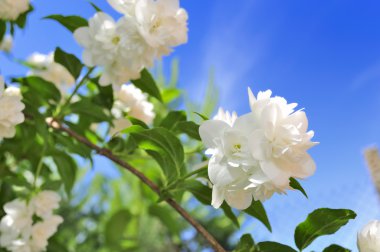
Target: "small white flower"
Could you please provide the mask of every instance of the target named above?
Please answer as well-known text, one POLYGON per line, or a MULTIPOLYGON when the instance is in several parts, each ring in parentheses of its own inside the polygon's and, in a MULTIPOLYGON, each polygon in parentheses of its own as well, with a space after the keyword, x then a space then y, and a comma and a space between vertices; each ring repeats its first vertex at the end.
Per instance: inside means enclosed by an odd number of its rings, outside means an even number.
POLYGON ((54 84, 60 89, 61 93, 63 93, 69 88, 75 84, 75 80, 73 76, 69 73, 67 69, 58 63, 54 62, 54 53, 52 52, 46 55, 39 53, 34 53, 28 58, 27 62, 33 66, 33 69, 29 73, 29 75, 33 75, 38 76, 54 84))
POLYGON ((15 126, 23 122, 25 118, 22 111, 25 107, 21 100, 22 100, 21 94, 19 89, 14 87, 9 87, 5 89, 3 76, 0 76, 0 140, 3 138, 13 138, 16 132, 15 126))
POLYGON ((376 252, 380 251, 380 221, 374 220, 367 224, 358 234, 358 242, 357 240, 358 247, 360 252, 376 252))
POLYGON ((100 84, 105 85, 113 84, 116 85, 121 85, 132 79, 136 79, 140 77, 140 72, 143 68, 152 66, 154 58, 153 51, 145 42, 138 31, 134 20, 128 17, 123 17, 117 22, 110 16, 99 11, 95 16, 90 19, 88 27, 81 27, 74 32, 74 36, 78 43, 85 48, 82 56, 84 63, 88 66, 99 66, 103 68, 103 73, 100 79, 100 84))
POLYGON ((212 118, 215 120, 220 120, 225 122, 231 126, 233 125, 237 118, 238 117, 236 112, 235 111, 231 113, 229 111, 225 111, 224 109, 220 107, 218 110, 218 113, 212 118))
POLYGON ((11 35, 8 35, 4 36, 2 41, 0 43, 0 51, 4 51, 4 52, 8 53, 12 50, 13 44, 13 37, 11 35))
POLYGON ((135 13, 138 26, 140 32, 150 46, 156 49, 156 53, 158 57, 169 54, 172 50, 171 48, 185 43, 188 41, 187 35, 188 31, 187 24, 188 16, 186 10, 185 10, 179 6, 179 0, 140 0, 136 2, 135 13))
POLYGON ((0 19, 13 21, 17 19, 19 15, 25 12, 29 9, 29 0, 0 0, 0 19))
POLYGON ((130 122, 124 118, 124 113, 125 113, 148 124, 151 124, 155 116, 153 104, 148 101, 148 96, 139 89, 130 83, 129 85, 123 85, 120 90, 115 93, 115 101, 113 107, 111 111, 116 120, 114 123, 115 128, 111 131, 116 132, 122 130, 129 126, 130 126, 130 122))
POLYGON ((52 215, 54 210, 59 208, 59 203, 61 199, 60 195, 53 191, 40 191, 36 196, 35 195, 31 201, 31 204, 34 208, 35 214, 40 217, 44 218, 48 217, 52 215))
POLYGON ((36 224, 32 227, 31 241, 31 245, 33 249, 33 251, 45 251, 48 244, 48 239, 54 235, 57 231, 59 226, 63 221, 62 217, 54 215, 51 216, 36 224))

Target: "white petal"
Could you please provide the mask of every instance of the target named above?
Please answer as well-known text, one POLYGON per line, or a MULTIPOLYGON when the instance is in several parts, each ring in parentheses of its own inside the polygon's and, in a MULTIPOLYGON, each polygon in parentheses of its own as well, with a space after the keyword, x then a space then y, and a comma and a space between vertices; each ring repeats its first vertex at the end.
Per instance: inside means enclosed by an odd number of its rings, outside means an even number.
POLYGON ((213 148, 217 147, 215 143, 215 139, 220 138, 225 130, 231 127, 226 123, 222 121, 218 120, 208 120, 204 122, 203 122, 200 127, 199 129, 199 133, 204 144, 207 148, 213 148))
POLYGON ((243 210, 247 208, 251 205, 253 199, 252 192, 249 190, 237 190, 235 191, 226 191, 225 195, 225 199, 226 201, 230 206, 240 210, 243 210))
POLYGON ((218 208, 221 206, 224 200, 224 189, 222 189, 217 186, 213 186, 212 193, 212 200, 211 205, 215 208, 217 209, 218 208))
POLYGON ((122 14, 128 14, 132 12, 133 10, 135 0, 107 0, 110 5, 117 11, 122 14))
POLYGON ((251 89, 250 88, 249 86, 248 89, 249 102, 251 110, 253 110, 254 106, 254 103, 257 101, 256 98, 253 93, 251 89))
POLYGON ((284 171, 272 161, 264 161, 260 163, 263 171, 272 181, 277 187, 281 188, 283 187, 287 187, 289 183, 290 175, 285 171, 284 171))
POLYGON ((249 138, 248 146, 250 151, 252 155, 255 159, 264 161, 265 160, 271 157, 271 147, 269 142, 265 135, 265 134, 264 130, 260 129, 261 130, 256 130, 252 133, 249 135, 248 140, 249 138))

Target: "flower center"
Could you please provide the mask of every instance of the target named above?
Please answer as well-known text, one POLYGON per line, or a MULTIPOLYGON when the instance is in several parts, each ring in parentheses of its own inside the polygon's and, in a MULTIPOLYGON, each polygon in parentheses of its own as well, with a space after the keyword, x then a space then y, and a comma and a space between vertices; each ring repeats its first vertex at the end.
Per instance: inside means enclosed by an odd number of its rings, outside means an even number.
POLYGON ((112 40, 112 43, 115 45, 117 45, 120 41, 121 40, 119 36, 115 36, 112 40))
POLYGON ((235 144, 233 147, 233 153, 237 153, 241 152, 241 144, 235 144))

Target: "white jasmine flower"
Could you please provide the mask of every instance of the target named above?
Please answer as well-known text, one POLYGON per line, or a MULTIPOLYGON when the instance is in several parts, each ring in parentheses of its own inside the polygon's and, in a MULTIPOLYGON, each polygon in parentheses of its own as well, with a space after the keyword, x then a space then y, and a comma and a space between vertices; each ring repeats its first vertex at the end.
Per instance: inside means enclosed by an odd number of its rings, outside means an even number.
POLYGON ((29 9, 29 0, 0 0, 0 19, 13 21, 17 19, 19 15, 25 12, 29 9))
POLYGON ((169 54, 172 50, 171 48, 187 42, 188 38, 187 37, 188 30, 187 25, 188 16, 186 10, 185 10, 179 6, 179 0, 108 0, 108 1, 112 7, 129 18, 136 21, 136 24, 140 33, 143 37, 149 46, 155 49, 155 53, 157 57, 169 54))
POLYGON ((123 85, 119 91, 115 93, 115 100, 114 105, 112 109, 112 113, 116 119, 123 118, 125 112, 130 116, 134 117, 146 123, 147 124, 151 124, 155 116, 153 104, 148 101, 148 96, 139 89, 130 83, 129 85, 123 85))
POLYGON ((13 37, 11 35, 7 35, 5 36, 4 36, 2 41, 0 43, 0 51, 3 51, 7 53, 11 52, 13 45, 13 37))
POLYGON ((78 43, 84 47, 83 58, 84 63, 89 66, 99 66, 103 68, 104 72, 100 80, 100 84, 105 85, 113 84, 116 85, 121 85, 132 79, 136 79, 140 77, 140 72, 143 68, 152 66, 153 62, 153 51, 148 46, 138 32, 135 21, 127 17, 123 17, 117 22, 110 16, 99 11, 95 16, 90 19, 88 27, 81 27, 74 32, 74 36, 78 43))
POLYGON ((21 100, 22 100, 21 94, 19 89, 14 87, 9 87, 5 89, 4 79, 0 75, 0 140, 3 138, 13 138, 16 132, 15 126, 23 122, 25 118, 22 111, 25 107, 21 100))
POLYGON ((48 239, 54 235, 57 231, 58 227, 63 221, 62 217, 53 214, 53 210, 59 207, 60 196, 54 192, 50 191, 42 191, 32 198, 28 203, 24 200, 17 199, 4 205, 4 210, 6 214, 0 221, 0 247, 3 247, 12 252, 40 252, 46 250, 48 243, 48 239), (41 218, 35 221, 32 218, 36 216, 41 218))
POLYGON ((257 101, 250 91, 250 101, 252 113, 248 114, 245 119, 250 123, 253 129, 249 137, 250 149, 253 157, 259 161, 263 172, 279 187, 284 187, 288 186, 290 177, 299 178, 305 178, 312 175, 315 170, 315 164, 312 158, 306 151, 317 143, 310 141, 314 135, 314 131, 307 131, 308 125, 308 121, 305 112, 299 110, 294 113, 295 104, 288 104, 284 98, 280 97, 276 97, 270 98, 271 92, 267 91, 259 94, 257 101))
POLYGON ((159 57, 170 53, 172 49, 171 48, 187 42, 187 35, 188 31, 187 24, 188 16, 186 10, 185 10, 179 6, 179 0, 140 0, 136 2, 135 9, 135 13, 139 31, 149 45, 157 50, 156 52, 159 57))
POLYGON ((358 237, 357 242, 359 251, 362 252, 378 252, 380 248, 380 221, 374 220, 369 223, 358 233, 358 237))
POLYGON ((29 75, 33 75, 38 76, 48 81, 53 83, 60 89, 61 93, 65 93, 66 90, 75 84, 75 80, 73 76, 69 73, 67 69, 58 63, 54 62, 54 53, 52 52, 46 55, 39 53, 34 53, 28 58, 27 62, 33 66, 33 69, 29 73, 29 75))
POLYGON ((63 221, 62 217, 54 215, 53 215, 43 220, 44 221, 36 224, 32 226, 31 245, 34 251, 45 251, 47 247, 48 243, 48 239, 54 235, 57 231, 59 226, 63 221))
POLYGON ((34 208, 35 214, 38 216, 43 218, 48 217, 52 214, 53 210, 58 209, 59 207, 59 203, 61 199, 60 195, 53 191, 41 191, 31 200, 31 204, 34 208))
POLYGON ((275 193, 283 193, 290 188, 289 183, 290 177, 299 178, 304 178, 311 175, 315 169, 314 162, 306 151, 316 143, 310 141, 314 132, 307 132, 308 123, 305 113, 301 111, 294 112, 295 104, 288 104, 284 98, 278 97, 271 98, 271 91, 259 92, 257 100, 249 89, 250 104, 252 112, 239 117, 234 113, 230 113, 220 109, 214 119, 203 122, 200 127, 199 132, 202 140, 207 149, 206 154, 212 155, 209 162, 208 171, 210 180, 213 185, 212 205, 217 209, 225 200, 229 205, 238 209, 244 209, 250 206, 252 199, 263 201, 269 198, 275 193))

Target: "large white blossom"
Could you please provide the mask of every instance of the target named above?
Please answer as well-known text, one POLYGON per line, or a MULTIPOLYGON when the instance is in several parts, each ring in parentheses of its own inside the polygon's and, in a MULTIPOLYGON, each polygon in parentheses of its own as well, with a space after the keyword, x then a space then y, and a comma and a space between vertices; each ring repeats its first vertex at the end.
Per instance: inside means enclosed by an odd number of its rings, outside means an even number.
POLYGON ((25 12, 29 9, 29 0, 0 0, 0 19, 13 21, 17 19, 19 15, 25 12))
POLYGON ((57 231, 58 227, 63 221, 62 217, 53 214, 53 211, 59 207, 60 196, 56 193, 51 191, 43 191, 35 195, 28 203, 26 200, 16 199, 4 205, 4 210, 6 214, 0 221, 0 246, 12 252, 37 252, 46 251, 48 243, 48 239, 54 235, 57 231), (34 216, 40 217, 35 221, 34 216))
POLYGON ((107 14, 102 12, 96 13, 89 21, 89 26, 79 28, 74 32, 74 36, 77 41, 84 49, 82 57, 85 64, 92 67, 97 66, 102 68, 103 73, 99 81, 101 85, 107 85, 111 84, 118 86, 126 83, 131 80, 139 78, 142 69, 151 67, 156 59, 171 52, 172 48, 186 42, 187 40, 187 14, 185 10, 179 7, 179 0, 160 0, 156 1, 134 0, 109 0, 110 4, 118 11, 124 15, 117 21, 107 14))
POLYGON ((358 233, 357 245, 358 243, 358 248, 360 252, 376 252, 380 251, 380 221, 375 220, 370 222, 358 233))
POLYGON ((85 64, 92 67, 99 66, 103 68, 103 74, 100 80, 100 84, 105 85, 113 84, 120 85, 129 81, 140 77, 140 72, 143 68, 152 66, 153 62, 153 56, 152 51, 145 42, 138 32, 137 28, 133 20, 125 17, 122 18, 116 23, 113 18, 106 13, 98 12, 95 16, 90 19, 88 27, 81 27, 74 32, 74 36, 77 41, 84 49, 82 57, 85 64))
POLYGON ((48 54, 34 53, 28 58, 27 62, 32 66, 32 70, 28 73, 31 75, 39 76, 47 81, 51 82, 56 85, 59 90, 63 93, 69 88, 75 84, 75 80, 74 78, 65 67, 55 62, 54 61, 54 53, 52 52, 48 54))
POLYGON ((148 101, 148 96, 139 89, 130 83, 129 85, 123 85, 119 91, 115 92, 115 99, 113 107, 111 111, 116 120, 113 121, 114 127, 110 130, 112 135, 130 126, 131 126, 131 122, 123 116, 126 114, 142 121, 147 124, 151 124, 155 116, 153 104, 148 101))
POLYGON ((239 117, 234 113, 225 112, 223 109, 219 109, 218 114, 212 119, 201 124, 199 132, 203 142, 207 148, 206 154, 212 155, 209 162, 208 171, 210 180, 213 185, 212 205, 217 208, 225 201, 231 206, 240 209, 248 208, 253 199, 263 201, 269 198, 276 192, 283 193, 289 188, 289 178, 305 178, 311 175, 315 169, 314 162, 306 151, 316 143, 309 142, 314 133, 307 131, 307 121, 305 113, 301 111, 294 112, 295 104, 287 104, 285 99, 278 97, 271 98, 271 91, 260 92, 257 99, 249 89, 250 104, 252 112, 239 117))
POLYGON ((12 50, 13 44, 13 37, 10 35, 6 35, 6 37, 5 35, 0 43, 0 51, 4 51, 4 52, 8 53, 12 50))
POLYGON ((19 89, 15 87, 9 87, 5 89, 4 79, 0 75, 0 140, 3 138, 13 138, 16 132, 15 126, 23 122, 25 118, 22 112, 25 106, 22 102, 22 97, 19 89))

